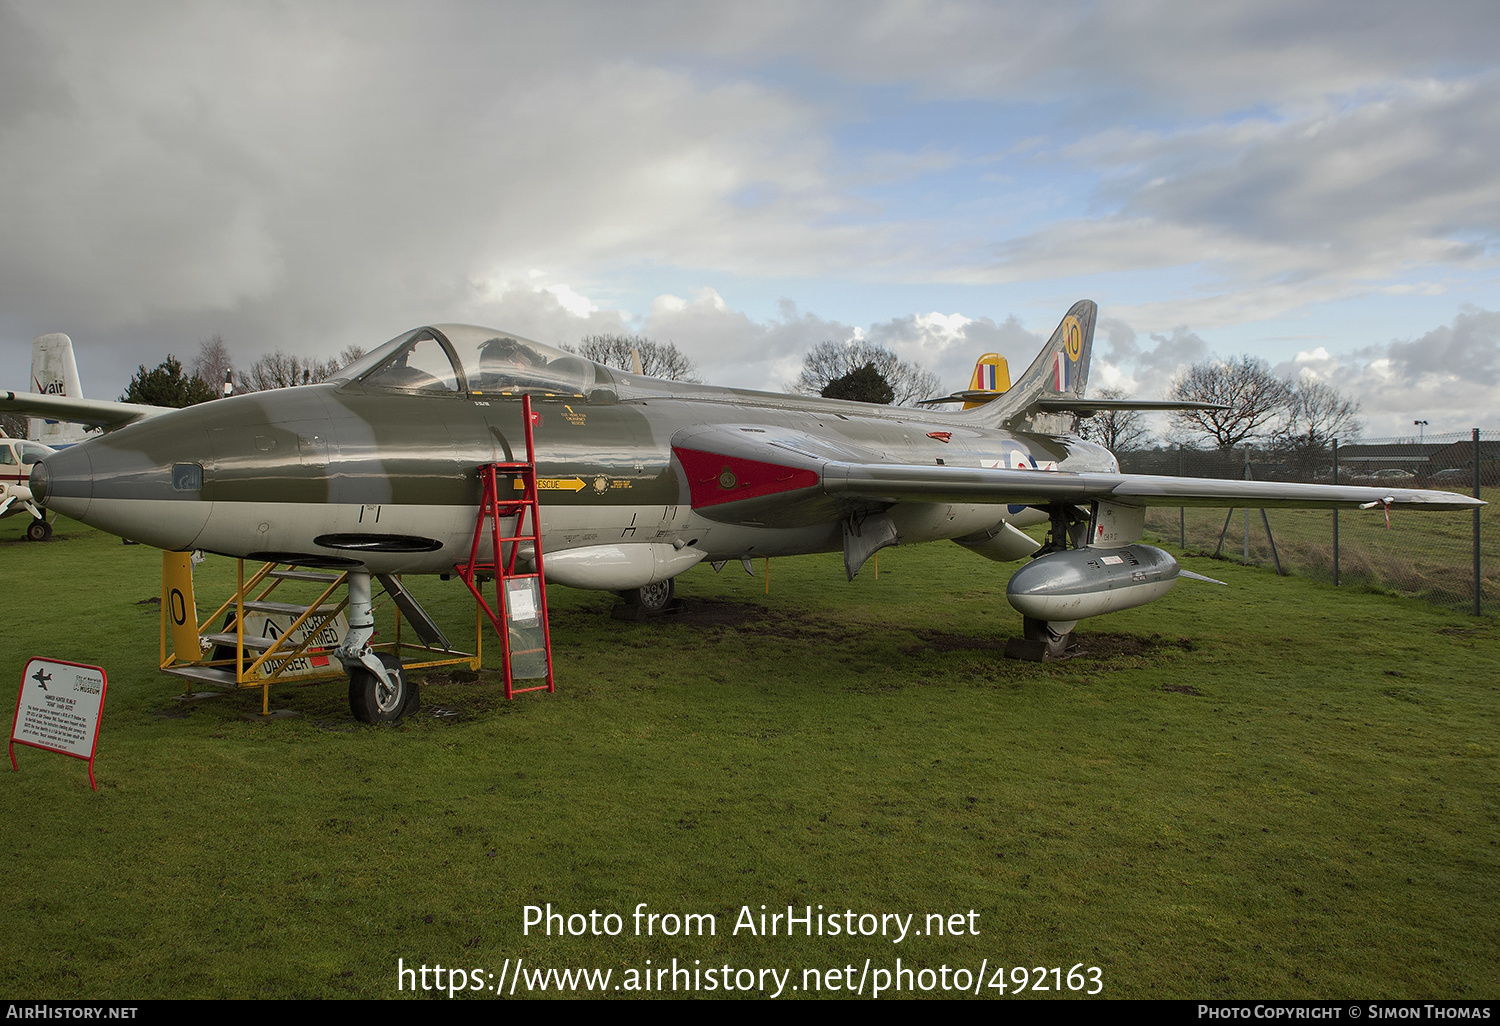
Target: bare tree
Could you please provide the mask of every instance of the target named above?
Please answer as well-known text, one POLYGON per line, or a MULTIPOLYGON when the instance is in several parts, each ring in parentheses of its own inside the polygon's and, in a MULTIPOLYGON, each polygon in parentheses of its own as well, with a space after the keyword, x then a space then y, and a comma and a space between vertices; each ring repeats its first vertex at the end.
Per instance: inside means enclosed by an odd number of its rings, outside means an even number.
POLYGON ((1198 363, 1174 382, 1170 394, 1175 399, 1223 404, 1226 409, 1181 411, 1171 414, 1174 424, 1192 434, 1201 435, 1220 449, 1226 449, 1265 436, 1287 412, 1293 396, 1291 383, 1273 375, 1265 361, 1245 355, 1231 361, 1198 363))
POLYGON ((643 374, 651 377, 692 382, 698 381, 694 363, 672 343, 659 343, 639 335, 602 334, 585 336, 577 347, 566 346, 562 347, 593 362, 628 371, 632 370, 631 351, 635 350, 640 356, 643 374))
POLYGON ((200 351, 194 363, 194 376, 212 389, 216 395, 220 395, 228 373, 232 367, 232 360, 222 334, 216 333, 200 342, 200 351))
POLYGON ((241 375, 239 386, 241 391, 262 391, 324 381, 342 366, 336 361, 326 361, 289 354, 279 349, 273 353, 263 355, 248 371, 241 375))
POLYGON ((1347 399, 1333 386, 1321 381, 1303 379, 1292 385, 1292 396, 1285 421, 1273 437, 1274 444, 1287 455, 1289 461, 1307 471, 1328 452, 1334 439, 1344 440, 1358 438, 1363 428, 1358 416, 1360 406, 1357 400, 1347 399))
POLYGON ((844 342, 829 340, 819 343, 806 357, 803 369, 797 380, 786 386, 787 391, 810 395, 821 395, 830 383, 870 364, 893 390, 895 405, 911 405, 922 399, 938 394, 941 382, 938 376, 916 364, 903 361, 887 348, 862 340, 852 339, 844 342))
MULTIPOLYGON (((1126 452, 1144 449, 1152 440, 1142 412, 1135 410, 1111 410, 1097 412, 1092 417, 1080 418, 1079 433, 1081 437, 1099 444, 1113 452, 1126 452)), ((1107 388, 1100 391, 1096 397, 1103 399, 1124 399, 1129 397, 1119 389, 1107 388)))
POLYGON ((14 438, 26 438, 28 433, 28 418, 6 413, 8 414, 0 414, 0 429, 4 434, 14 438))

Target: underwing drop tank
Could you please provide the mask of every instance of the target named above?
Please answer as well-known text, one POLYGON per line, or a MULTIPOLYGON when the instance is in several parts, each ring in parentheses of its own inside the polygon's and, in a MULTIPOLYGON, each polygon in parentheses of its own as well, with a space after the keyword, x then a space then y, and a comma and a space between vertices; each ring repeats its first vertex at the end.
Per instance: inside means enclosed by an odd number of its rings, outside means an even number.
POLYGON ((1037 558, 1010 577, 1006 596, 1013 607, 1027 617, 1040 621, 1068 622, 1143 605, 1164 596, 1176 584, 1180 571, 1175 559, 1163 550, 1142 543, 1110 548, 1083 548, 1056 552, 1037 558))

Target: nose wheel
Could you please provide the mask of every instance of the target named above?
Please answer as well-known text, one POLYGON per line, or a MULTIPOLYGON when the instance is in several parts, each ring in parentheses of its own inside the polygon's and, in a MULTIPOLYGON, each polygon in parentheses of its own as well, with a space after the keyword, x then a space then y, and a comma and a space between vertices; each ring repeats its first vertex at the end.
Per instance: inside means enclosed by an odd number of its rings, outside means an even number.
POLYGON ((382 680, 372 671, 362 666, 351 668, 349 691, 351 710, 356 719, 368 723, 392 722, 417 712, 420 706, 419 686, 409 680, 396 656, 382 653, 379 657, 387 672, 388 681, 382 680))
POLYGON ((26 537, 29 541, 42 542, 49 540, 53 532, 52 525, 44 519, 34 519, 28 526, 26 530, 26 537))

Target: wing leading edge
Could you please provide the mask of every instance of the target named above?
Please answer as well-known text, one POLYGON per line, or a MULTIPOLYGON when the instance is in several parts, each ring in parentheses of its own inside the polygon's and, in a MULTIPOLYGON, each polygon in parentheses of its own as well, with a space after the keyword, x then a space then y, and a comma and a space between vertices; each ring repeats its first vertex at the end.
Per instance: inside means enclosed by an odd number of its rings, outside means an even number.
POLYGON ((1409 507, 1427 510, 1467 510, 1485 504, 1482 500, 1442 491, 1187 478, 1159 476, 901 465, 867 465, 829 462, 823 466, 822 487, 827 494, 909 501, 1044 504, 1105 500, 1140 506, 1251 506, 1271 508, 1357 508, 1373 504, 1409 507))
POLYGON ((684 430, 673 437, 673 451, 684 472, 685 502, 709 518, 730 521, 751 517, 784 525, 824 521, 845 504, 891 504, 902 502, 1044 505, 1106 501, 1137 506, 1265 507, 1322 509, 1391 506, 1433 511, 1468 510, 1485 504, 1478 499, 1443 491, 1136 475, 891 463, 848 446, 801 432, 728 425, 684 430))

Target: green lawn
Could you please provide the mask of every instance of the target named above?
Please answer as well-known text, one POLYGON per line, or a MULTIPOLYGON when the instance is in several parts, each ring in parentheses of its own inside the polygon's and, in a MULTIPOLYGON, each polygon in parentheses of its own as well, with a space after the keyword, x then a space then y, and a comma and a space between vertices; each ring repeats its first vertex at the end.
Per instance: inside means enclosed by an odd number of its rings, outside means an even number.
MULTIPOLYGON (((24 747, 0 786, 1 857, 9 884, 0 897, 0 987, 12 997, 396 997, 398 961, 497 973, 515 958, 534 968, 636 970, 672 964, 779 970, 894 967, 1099 966, 1107 997, 1493 997, 1500 993, 1500 760, 1500 631, 1493 620, 1378 593, 1196 558, 1184 564, 1231 586, 1185 581, 1160 603, 1081 624, 1086 654, 1054 665, 1005 661, 999 651, 1020 625, 1003 596, 1010 565, 992 564, 950 544, 888 550, 851 585, 837 556, 772 561, 770 578, 699 566, 678 581, 686 613, 646 624, 610 620, 611 597, 556 588, 551 592, 558 691, 505 701, 490 669, 477 684, 430 680, 422 702, 455 714, 379 728, 354 724, 340 683, 274 691, 271 705, 301 716, 261 721, 255 691, 183 706, 155 660, 159 554, 68 523, 47 546, 18 542, 23 517, 0 522, 0 678, 17 687, 26 658, 38 654, 104 665, 110 680, 93 793, 83 763, 24 747), (731 933, 742 906, 885 914, 974 913, 978 936, 762 937, 731 933), (522 935, 524 907, 549 903, 565 913, 620 913, 620 937, 522 935), (643 901, 649 912, 717 915, 714 937, 635 937, 630 913, 643 901)), ((460 582, 409 581, 456 640, 472 622, 472 606, 460 582)), ((199 571, 199 606, 234 576, 233 562, 213 556, 199 571)))

